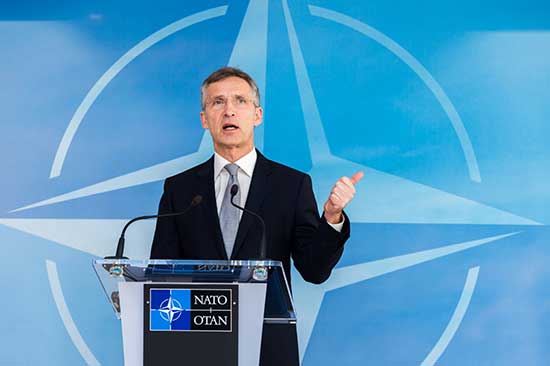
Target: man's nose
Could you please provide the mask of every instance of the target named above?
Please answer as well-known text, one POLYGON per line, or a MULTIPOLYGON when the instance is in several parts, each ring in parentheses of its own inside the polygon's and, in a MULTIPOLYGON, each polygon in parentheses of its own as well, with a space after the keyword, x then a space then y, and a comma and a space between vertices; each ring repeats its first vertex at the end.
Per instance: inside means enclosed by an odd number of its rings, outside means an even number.
POLYGON ((233 101, 230 99, 228 99, 225 104, 225 108, 224 112, 226 116, 235 116, 235 107, 233 101))

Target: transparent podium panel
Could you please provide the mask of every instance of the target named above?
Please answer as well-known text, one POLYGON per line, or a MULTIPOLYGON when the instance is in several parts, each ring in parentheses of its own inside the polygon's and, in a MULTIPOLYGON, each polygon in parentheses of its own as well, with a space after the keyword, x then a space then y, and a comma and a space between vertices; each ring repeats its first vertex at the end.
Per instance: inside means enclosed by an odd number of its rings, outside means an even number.
POLYGON ((255 283, 267 283, 267 288, 264 318, 264 323, 296 323, 296 317, 293 304, 284 270, 281 262, 277 261, 208 261, 186 260, 133 260, 111 259, 100 259, 93 262, 94 269, 113 308, 116 316, 120 319, 119 283, 126 282, 157 283, 186 283, 190 284, 221 283, 232 284, 255 283))

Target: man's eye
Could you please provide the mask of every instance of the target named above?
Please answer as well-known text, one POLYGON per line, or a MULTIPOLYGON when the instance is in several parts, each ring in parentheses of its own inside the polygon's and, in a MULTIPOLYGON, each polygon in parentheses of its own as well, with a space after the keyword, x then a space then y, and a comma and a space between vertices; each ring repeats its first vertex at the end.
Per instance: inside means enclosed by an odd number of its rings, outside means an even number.
POLYGON ((223 105, 224 103, 224 101, 220 99, 217 99, 213 101, 213 105, 223 105))
POLYGON ((237 102, 240 104, 245 105, 243 104, 247 104, 247 100, 244 98, 237 98, 237 102))

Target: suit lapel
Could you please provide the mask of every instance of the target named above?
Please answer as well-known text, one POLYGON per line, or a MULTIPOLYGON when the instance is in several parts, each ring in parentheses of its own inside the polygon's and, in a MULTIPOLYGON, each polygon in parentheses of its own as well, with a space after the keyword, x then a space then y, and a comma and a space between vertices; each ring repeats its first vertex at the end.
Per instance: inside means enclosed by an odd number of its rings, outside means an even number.
POLYGON ((205 228, 211 228, 214 232, 214 244, 219 255, 219 258, 228 260, 224 245, 218 216, 217 209, 214 185, 214 157, 209 158, 197 172, 197 184, 198 182, 197 192, 203 196, 203 203, 205 215, 205 228))
MULTIPOLYGON (((257 151, 257 158, 249 190, 245 208, 255 213, 259 214, 263 202, 269 186, 268 183, 268 177, 271 172, 271 168, 268 160, 257 151)), ((243 212, 239 226, 235 243, 231 257, 235 258, 240 250, 251 227, 255 226, 260 224, 256 218, 247 213, 243 212)), ((254 238, 257 239, 259 244, 260 238, 254 238)))

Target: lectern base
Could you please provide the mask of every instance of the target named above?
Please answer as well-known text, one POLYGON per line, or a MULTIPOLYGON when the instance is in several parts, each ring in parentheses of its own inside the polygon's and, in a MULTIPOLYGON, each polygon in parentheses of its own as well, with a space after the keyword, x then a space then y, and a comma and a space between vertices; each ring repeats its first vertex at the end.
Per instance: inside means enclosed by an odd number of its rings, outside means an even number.
POLYGON ((299 366, 299 355, 296 328, 296 324, 264 324, 263 330, 260 363, 261 366, 299 366))

